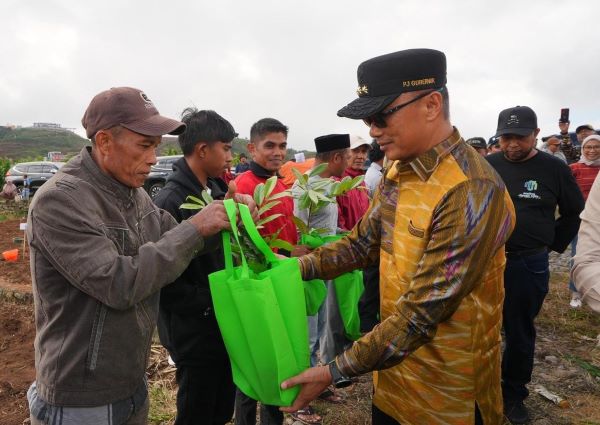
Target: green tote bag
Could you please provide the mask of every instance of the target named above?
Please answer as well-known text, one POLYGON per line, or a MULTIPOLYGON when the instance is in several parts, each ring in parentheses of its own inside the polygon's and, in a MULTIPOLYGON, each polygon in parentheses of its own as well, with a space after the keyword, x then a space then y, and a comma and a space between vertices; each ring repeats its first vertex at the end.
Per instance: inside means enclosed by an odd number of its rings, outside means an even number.
MULTIPOLYGON (((363 275, 361 270, 356 270, 341 275, 333 280, 338 306, 343 323, 346 336, 352 340, 356 340, 361 337, 360 326, 360 319, 358 309, 358 303, 364 291, 363 275)), ((317 248, 328 243, 333 242, 342 238, 344 234, 327 236, 311 235, 302 235, 300 242, 312 248, 317 248)))
MULTIPOLYGON (((240 252, 242 265, 233 267, 230 232, 222 232, 225 260, 225 269, 208 275, 216 317, 231 362, 234 382, 244 394, 265 404, 287 406, 292 404, 299 392, 299 387, 282 390, 279 384, 284 380, 301 372, 309 366, 308 333, 302 281, 297 261, 293 259, 287 260, 273 259, 268 270, 256 274, 249 267, 240 244, 236 221, 236 207, 250 215, 245 204, 236 205, 232 199, 224 202, 232 228, 233 237, 240 252)), ((246 225, 256 229, 251 218, 246 225)))

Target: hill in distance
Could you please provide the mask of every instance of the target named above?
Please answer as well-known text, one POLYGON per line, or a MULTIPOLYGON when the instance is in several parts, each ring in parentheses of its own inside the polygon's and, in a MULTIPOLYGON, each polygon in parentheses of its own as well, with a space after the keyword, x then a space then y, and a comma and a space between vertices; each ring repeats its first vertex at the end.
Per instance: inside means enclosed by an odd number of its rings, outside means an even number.
MULTIPOLYGON (((23 128, 12 129, 7 127, 0 127, 0 158, 8 158, 14 161, 35 160, 40 160, 46 157, 48 152, 58 151, 65 155, 67 159, 78 153, 85 146, 90 144, 89 140, 83 138, 69 130, 61 129, 23 128)), ((157 155, 181 154, 181 150, 177 141, 177 137, 171 136, 164 136, 162 142, 158 148, 157 155)), ((246 147, 248 139, 236 138, 233 142, 233 152, 235 156, 241 153, 248 153, 246 147)), ((287 149, 287 159, 293 158, 295 153, 300 152, 293 149, 287 149)), ((307 158, 314 157, 314 152, 304 151, 307 158)))

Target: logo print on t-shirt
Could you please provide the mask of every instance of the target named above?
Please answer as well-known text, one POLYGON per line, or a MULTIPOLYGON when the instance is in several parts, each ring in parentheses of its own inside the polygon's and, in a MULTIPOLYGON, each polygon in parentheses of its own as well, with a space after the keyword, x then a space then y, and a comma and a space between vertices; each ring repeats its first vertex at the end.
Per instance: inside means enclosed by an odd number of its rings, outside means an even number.
POLYGON ((534 180, 529 180, 524 183, 524 186, 527 192, 524 192, 518 195, 519 198, 536 199, 541 199, 541 197, 535 193, 533 192, 537 191, 538 187, 538 182, 534 180))
POLYGON ((526 181, 524 185, 527 190, 531 192, 537 190, 538 185, 537 181, 533 180, 526 181))

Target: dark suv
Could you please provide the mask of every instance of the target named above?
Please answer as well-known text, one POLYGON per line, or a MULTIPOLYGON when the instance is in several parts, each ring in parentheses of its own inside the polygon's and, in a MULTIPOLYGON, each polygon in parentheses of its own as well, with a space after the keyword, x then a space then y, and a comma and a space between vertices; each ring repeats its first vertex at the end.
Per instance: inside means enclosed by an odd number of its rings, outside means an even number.
POLYGON ((161 156, 157 157, 157 163, 152 168, 145 182, 144 187, 151 197, 154 198, 159 191, 164 187, 167 179, 173 171, 172 166, 177 160, 183 157, 183 155, 172 155, 170 156, 161 156))
POLYGON ((41 161, 37 162, 27 162, 14 164, 7 172, 6 175, 5 180, 12 181, 20 191, 23 185, 24 175, 27 175, 31 182, 30 190, 32 194, 44 183, 54 175, 65 163, 63 162, 54 162, 41 161))

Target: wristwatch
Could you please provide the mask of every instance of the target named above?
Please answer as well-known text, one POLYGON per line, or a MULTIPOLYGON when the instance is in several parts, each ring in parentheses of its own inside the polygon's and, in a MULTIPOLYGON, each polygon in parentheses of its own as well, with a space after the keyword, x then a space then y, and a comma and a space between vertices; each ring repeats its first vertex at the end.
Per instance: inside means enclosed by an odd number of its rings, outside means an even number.
POLYGON ((346 376, 341 373, 337 366, 335 359, 328 364, 329 370, 332 377, 332 381, 333 385, 337 388, 343 388, 348 386, 352 384, 352 380, 346 376))

